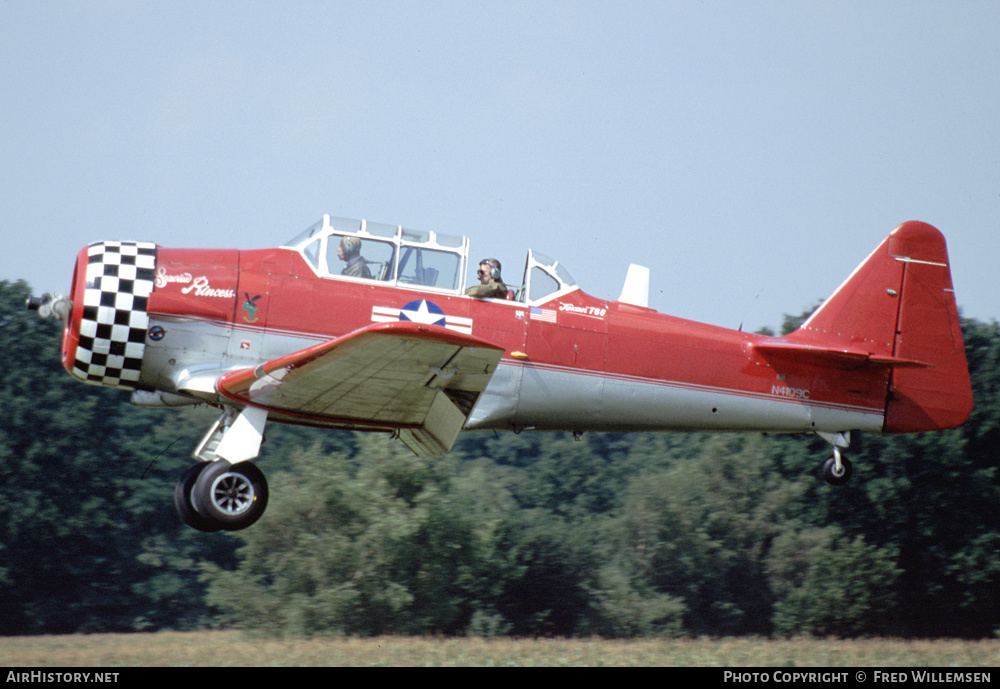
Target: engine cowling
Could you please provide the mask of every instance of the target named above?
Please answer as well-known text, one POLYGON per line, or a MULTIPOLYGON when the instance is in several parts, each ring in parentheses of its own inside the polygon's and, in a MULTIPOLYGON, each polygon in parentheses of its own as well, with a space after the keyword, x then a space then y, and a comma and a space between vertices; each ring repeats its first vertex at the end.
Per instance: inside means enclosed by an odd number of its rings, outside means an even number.
POLYGON ((62 356, 63 365, 70 374, 85 383, 128 389, 137 388, 149 326, 148 302, 154 287, 157 246, 147 242, 104 241, 90 245, 79 252, 73 283, 73 307, 64 335, 62 356))

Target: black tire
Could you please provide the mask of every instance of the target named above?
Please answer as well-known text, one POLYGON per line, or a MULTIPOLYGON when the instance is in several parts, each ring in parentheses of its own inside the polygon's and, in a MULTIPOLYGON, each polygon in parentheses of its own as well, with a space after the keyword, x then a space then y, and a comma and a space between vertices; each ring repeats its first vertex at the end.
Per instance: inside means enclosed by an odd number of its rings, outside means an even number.
POLYGON ((222 529, 222 525, 206 518, 197 512, 192 503, 192 491, 197 480, 209 464, 205 462, 198 462, 185 471, 176 485, 174 499, 175 508, 182 521, 187 525, 204 532, 216 532, 222 529))
POLYGON ((836 457, 831 457, 824 462, 822 470, 823 477, 829 484, 838 486, 847 483, 851 477, 853 469, 851 463, 847 458, 841 457, 841 462, 842 470, 838 474, 836 470, 836 457))
POLYGON ((192 505, 199 515, 226 530, 233 531, 247 528, 257 521, 266 509, 269 494, 266 479, 258 467, 247 460, 234 465, 222 459, 208 463, 207 468, 197 477, 192 492, 192 505))

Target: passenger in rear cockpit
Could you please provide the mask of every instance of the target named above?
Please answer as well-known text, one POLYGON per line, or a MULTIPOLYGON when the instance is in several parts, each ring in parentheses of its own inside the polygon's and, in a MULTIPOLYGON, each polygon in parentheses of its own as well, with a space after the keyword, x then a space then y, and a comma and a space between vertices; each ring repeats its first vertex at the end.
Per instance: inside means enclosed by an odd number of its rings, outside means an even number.
POLYGON ((373 277, 368 267, 365 259, 360 255, 361 245, 361 240, 356 237, 345 236, 341 240, 338 249, 338 257, 346 263, 341 275, 345 276, 372 279, 373 277))
POLYGON ((478 298, 505 299, 507 295, 507 288, 501 277, 501 264, 497 259, 490 258, 481 260, 477 273, 480 283, 467 289, 464 294, 478 298))

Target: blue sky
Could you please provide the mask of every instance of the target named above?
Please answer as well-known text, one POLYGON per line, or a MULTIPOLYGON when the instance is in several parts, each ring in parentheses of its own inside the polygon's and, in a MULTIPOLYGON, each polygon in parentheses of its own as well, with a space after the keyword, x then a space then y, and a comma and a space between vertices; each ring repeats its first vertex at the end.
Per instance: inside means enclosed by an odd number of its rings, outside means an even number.
POLYGON ((914 218, 935 224, 948 238, 958 302, 965 315, 987 321, 1000 318, 1000 4, 992 1, 906 2, 515 1, 482 3, 423 0, 183 2, 0 0, 0 233, 0 279, 26 279, 37 292, 67 290, 74 257, 83 244, 103 239, 140 239, 168 246, 258 248, 279 244, 327 213, 470 236, 474 257, 499 257, 507 282, 518 282, 528 247, 562 261, 585 291, 615 299, 631 262, 651 267, 651 306, 662 312, 730 327, 779 327, 783 314, 798 314, 829 294, 897 223, 914 218))

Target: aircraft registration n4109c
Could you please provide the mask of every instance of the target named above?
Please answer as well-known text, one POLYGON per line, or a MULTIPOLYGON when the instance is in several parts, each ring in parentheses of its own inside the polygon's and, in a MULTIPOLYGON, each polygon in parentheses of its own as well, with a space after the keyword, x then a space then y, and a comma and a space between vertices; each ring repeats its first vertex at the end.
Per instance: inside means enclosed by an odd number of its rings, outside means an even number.
POLYGON ((279 248, 257 250, 172 249, 141 241, 101 241, 80 250, 69 296, 32 298, 28 305, 44 316, 65 320, 61 363, 82 382, 131 390, 132 403, 149 406, 212 405, 222 413, 193 452, 196 462, 178 481, 174 503, 185 523, 204 531, 243 529, 257 521, 267 506, 268 484, 255 463, 267 421, 392 433, 419 455, 448 452, 462 430, 663 431, 758 431, 819 434, 834 447, 822 470, 831 484, 848 480, 852 466, 841 454, 853 431, 896 433, 941 430, 962 424, 972 410, 972 393, 944 238, 935 227, 911 220, 896 228, 798 330, 781 337, 746 333, 668 316, 648 308, 648 269, 632 265, 618 300, 597 299, 581 290, 561 263, 529 249, 522 278, 505 292, 499 265, 483 259, 480 274, 492 297, 470 296, 463 287, 470 262, 468 239, 392 225, 326 217, 279 248))

